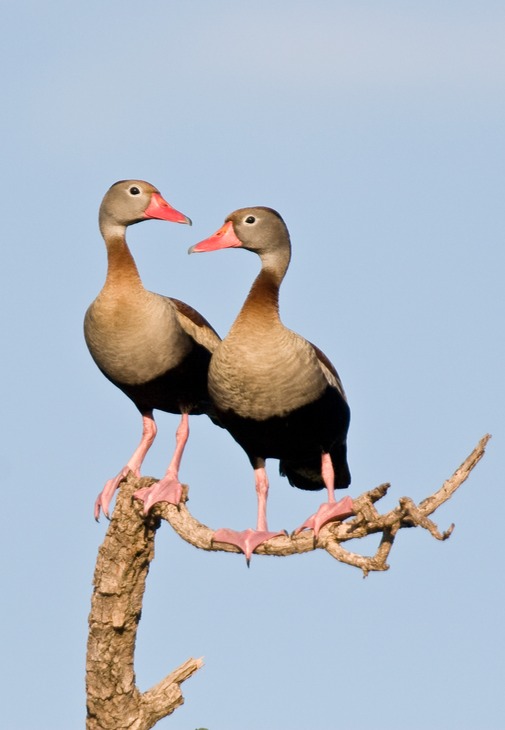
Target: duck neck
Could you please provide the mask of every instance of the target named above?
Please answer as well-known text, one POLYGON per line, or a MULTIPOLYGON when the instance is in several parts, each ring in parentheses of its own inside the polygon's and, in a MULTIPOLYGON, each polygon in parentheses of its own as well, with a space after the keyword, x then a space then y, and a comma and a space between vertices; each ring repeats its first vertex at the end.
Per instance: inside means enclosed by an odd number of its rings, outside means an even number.
POLYGON ((126 227, 122 226, 115 226, 104 231, 103 233, 107 249, 108 266, 105 287, 121 288, 128 287, 129 291, 133 287, 142 287, 140 276, 136 264, 127 244, 125 236, 126 227))
POLYGON ((279 289, 289 264, 290 254, 288 250, 285 255, 280 256, 278 251, 274 258, 265 254, 261 255, 262 264, 262 268, 259 274, 255 280, 241 310, 242 317, 247 317, 248 314, 255 316, 261 315, 262 318, 270 320, 280 320, 279 313, 279 289))

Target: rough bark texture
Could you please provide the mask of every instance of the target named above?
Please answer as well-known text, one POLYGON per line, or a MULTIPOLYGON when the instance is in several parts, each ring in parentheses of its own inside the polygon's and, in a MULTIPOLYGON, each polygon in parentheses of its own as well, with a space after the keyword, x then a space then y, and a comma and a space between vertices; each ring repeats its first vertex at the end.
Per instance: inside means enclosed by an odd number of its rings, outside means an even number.
MULTIPOLYGON (((472 470, 484 455, 486 445, 491 437, 486 435, 450 478, 446 480, 440 489, 417 505, 408 497, 401 497, 396 508, 382 515, 376 510, 375 505, 388 491, 390 484, 383 484, 353 499, 356 516, 343 522, 331 523, 321 529, 316 540, 311 529, 295 535, 276 537, 258 547, 254 554, 283 556, 323 549, 339 561, 361 569, 365 576, 371 571, 383 571, 388 569, 387 559, 399 528, 422 527, 438 540, 446 540, 452 532, 454 524, 441 533, 429 517, 440 505, 447 501, 468 477, 472 470), (383 533, 376 555, 370 557, 354 553, 342 547, 343 543, 377 533, 383 533)), ((180 505, 176 506, 166 503, 155 505, 152 512, 169 522, 175 531, 185 540, 196 547, 207 550, 239 552, 239 548, 223 543, 213 542, 214 531, 199 522, 190 514, 186 506, 187 492, 186 487, 180 505)))
MULTIPOLYGON (((213 541, 214 531, 194 518, 186 507, 188 488, 184 488, 181 503, 177 506, 164 503, 155 505, 147 519, 142 514, 143 504, 131 498, 133 492, 152 483, 150 478, 137 479, 130 473, 119 489, 112 519, 103 544, 99 551, 94 580, 94 590, 90 615, 86 681, 88 702, 87 730, 148 730, 184 702, 179 685, 202 666, 202 660, 190 659, 147 692, 140 693, 135 685, 134 662, 134 648, 149 565, 154 556, 154 536, 161 519, 166 520, 181 537, 194 546, 205 550, 239 552, 238 548, 213 541)), ((454 524, 442 533, 428 517, 453 495, 483 456, 490 436, 486 435, 450 478, 446 480, 440 489, 417 505, 408 497, 400 497, 398 506, 381 515, 374 506, 388 492, 389 484, 383 484, 354 499, 355 516, 341 523, 331 523, 321 529, 316 540, 311 529, 294 536, 282 536, 274 538, 257 548, 256 554, 283 556, 323 549, 337 560, 360 569, 366 577, 370 571, 388 570, 387 560, 398 531, 403 528, 422 527, 438 540, 446 540, 452 532, 454 524), (371 534, 382 534, 375 556, 367 556, 347 550, 342 544, 371 534)))
POLYGON ((86 672, 87 706, 87 730, 147 730, 184 703, 180 684, 202 666, 202 660, 190 659, 145 693, 140 693, 135 685, 134 652, 136 637, 149 565, 154 556, 154 536, 159 523, 159 517, 144 518, 131 494, 140 486, 146 486, 145 480, 128 480, 122 485, 105 539, 99 551, 94 578, 94 588, 90 617, 86 672))

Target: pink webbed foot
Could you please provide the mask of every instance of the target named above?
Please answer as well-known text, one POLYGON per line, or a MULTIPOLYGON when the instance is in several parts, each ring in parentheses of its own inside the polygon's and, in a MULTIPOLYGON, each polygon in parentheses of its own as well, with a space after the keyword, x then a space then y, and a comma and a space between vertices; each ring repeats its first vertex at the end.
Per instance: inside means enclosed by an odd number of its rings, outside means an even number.
MULTIPOLYGON (((110 503, 119 485, 127 476, 131 469, 127 464, 118 474, 117 476, 107 481, 102 491, 97 498, 94 505, 94 516, 96 521, 99 521, 100 511, 102 510, 106 518, 109 519, 109 509, 110 503)), ((140 476, 138 470, 135 470, 135 475, 140 476)))
POLYGON ((152 411, 147 411, 142 414, 143 429, 141 441, 128 462, 119 473, 116 477, 107 481, 104 488, 95 501, 94 510, 95 519, 98 521, 100 514, 100 509, 102 509, 106 517, 109 518, 109 507, 112 497, 119 486, 122 480, 126 478, 130 471, 138 478, 140 477, 140 471, 143 461, 155 438, 157 429, 156 424, 153 418, 152 411))
POLYGON ((176 432, 176 448, 171 461, 163 478, 156 483, 149 487, 141 489, 135 492, 133 496, 138 499, 144 501, 144 514, 147 514, 154 505, 159 502, 167 502, 176 505, 180 503, 182 495, 182 486, 178 478, 178 474, 181 460, 189 434, 188 414, 183 412, 179 426, 176 432))
POLYGON ((213 541, 220 542, 233 545, 239 548, 245 555, 248 566, 249 565, 252 554, 258 546, 277 536, 286 536, 286 531, 275 532, 271 532, 264 530, 256 530, 249 528, 243 531, 236 531, 226 528, 220 528, 214 534, 213 541))
POLYGON ((316 539, 321 528, 329 522, 334 521, 342 521, 348 517, 355 514, 352 499, 347 496, 337 502, 326 502, 321 505, 315 514, 311 516, 299 527, 293 533, 295 536, 305 529, 313 529, 316 539))
POLYGON ((157 503, 162 502, 167 502, 176 505, 180 503, 182 495, 182 486, 177 477, 170 475, 165 475, 162 479, 149 487, 145 487, 137 491, 133 494, 134 498, 138 499, 144 502, 144 514, 147 514, 152 507, 157 503))

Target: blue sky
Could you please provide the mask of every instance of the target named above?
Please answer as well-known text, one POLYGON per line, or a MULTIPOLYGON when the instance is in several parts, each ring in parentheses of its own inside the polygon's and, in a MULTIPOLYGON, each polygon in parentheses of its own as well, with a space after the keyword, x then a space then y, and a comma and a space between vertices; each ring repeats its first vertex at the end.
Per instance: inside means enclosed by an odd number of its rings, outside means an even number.
MULTIPOLYGON (((2 5, 1 199, 3 208, 2 369, 4 374, 2 459, 4 518, 1 533, 2 721, 9 730, 60 730, 83 726, 85 647, 93 567, 107 524, 92 521, 93 500, 105 481, 125 463, 138 439, 141 422, 134 406, 98 373, 81 336, 83 314, 105 279, 105 251, 97 226, 97 209, 108 186, 120 178, 145 178, 160 188, 166 199, 193 219, 193 229, 155 222, 132 228, 128 239, 147 288, 185 300, 204 314, 224 337, 259 267, 255 257, 235 250, 188 258, 187 247, 215 231, 229 212, 241 206, 266 205, 279 209, 292 233, 293 259, 280 296, 283 321, 324 349, 342 376, 352 410, 349 450, 353 496, 386 480, 393 483, 382 509, 391 509, 403 494, 419 501, 439 487, 487 431, 493 434, 486 456, 469 480, 435 518, 442 530, 455 521, 454 535, 443 545, 420 531, 403 531, 390 557, 390 572, 362 579, 360 573, 317 553, 280 560, 254 557, 249 571, 239 556, 202 553, 180 541, 166 525, 159 531, 139 635, 136 669, 139 688, 146 689, 189 656, 205 656, 205 668, 183 686, 187 704, 157 726, 182 730, 261 730, 324 728, 395 730, 503 728, 503 551, 501 511, 504 467, 504 175, 505 7, 499 2, 225 2, 19 2, 2 5)), ((248 460, 227 434, 195 416, 180 476, 190 487, 192 513, 208 526, 248 527, 255 520, 255 495, 248 460)), ((271 461, 270 527, 292 529, 314 511, 323 496, 291 489, 271 461)), ((158 414, 159 436, 145 463, 144 474, 164 473, 173 447, 177 416, 158 414)), ((374 551, 373 540, 354 548, 374 551)))

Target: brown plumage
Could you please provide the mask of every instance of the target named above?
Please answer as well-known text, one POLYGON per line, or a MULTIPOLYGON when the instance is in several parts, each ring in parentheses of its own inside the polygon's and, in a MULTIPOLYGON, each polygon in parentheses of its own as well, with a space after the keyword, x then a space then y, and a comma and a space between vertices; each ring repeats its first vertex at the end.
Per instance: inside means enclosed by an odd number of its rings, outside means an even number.
POLYGON ((121 480, 130 470, 139 476, 141 465, 156 435, 156 426, 153 416, 153 409, 182 414, 176 438, 176 450, 164 478, 148 490, 142 490, 135 495, 144 500, 146 512, 156 501, 180 501, 178 471, 180 460, 188 435, 188 414, 212 413, 207 384, 207 372, 211 354, 220 341, 218 335, 206 320, 186 303, 145 290, 125 238, 126 227, 150 218, 190 224, 190 219, 172 208, 162 197, 157 189, 145 181, 129 180, 115 183, 106 194, 100 207, 99 226, 107 248, 108 266, 106 280, 102 290, 86 312, 84 323, 85 339, 93 359, 104 375, 130 398, 142 414, 143 432, 141 442, 126 465, 117 476, 109 480, 95 503, 95 515, 98 519, 101 508, 107 516, 110 499, 121 480))
MULTIPOLYGON (((189 252, 201 252, 230 247, 241 247, 260 255, 262 267, 227 337, 215 348, 209 368, 209 392, 220 421, 247 453, 254 470, 258 502, 257 532, 273 537, 267 530, 266 509, 268 485, 264 462, 268 458, 279 458, 281 471, 293 486, 309 490, 328 489, 328 502, 304 526, 314 528, 316 533, 329 519, 342 519, 352 513, 352 502, 349 497, 336 504, 333 493, 334 488, 347 488, 351 480, 346 457, 346 441, 350 412, 340 378, 330 361, 318 348, 282 324, 279 314, 279 289, 289 264, 291 252, 289 233, 280 215, 270 208, 256 207, 237 210, 228 217, 223 227, 214 235, 191 248, 189 252)), ((253 530, 245 537, 231 531, 220 531, 216 538, 239 545, 250 558, 251 548, 268 538, 255 537, 253 530)))

